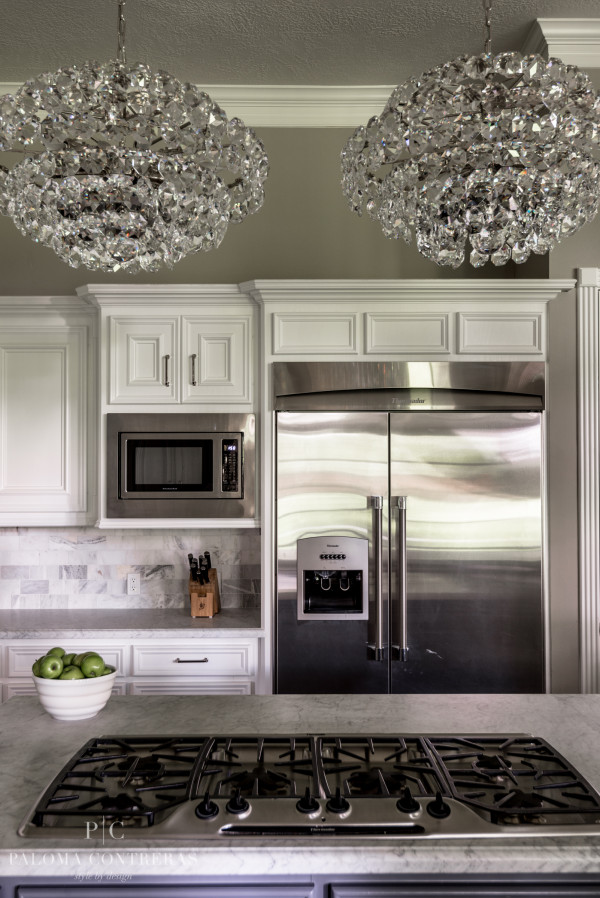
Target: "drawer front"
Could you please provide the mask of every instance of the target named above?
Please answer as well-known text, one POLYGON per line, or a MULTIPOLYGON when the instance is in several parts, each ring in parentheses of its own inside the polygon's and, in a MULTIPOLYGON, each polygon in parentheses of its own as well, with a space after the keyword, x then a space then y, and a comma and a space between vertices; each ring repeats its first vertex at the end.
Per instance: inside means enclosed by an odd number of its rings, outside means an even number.
POLYGON ((233 695, 250 695, 254 693, 254 682, 245 679, 233 680, 225 679, 221 681, 204 678, 190 682, 188 677, 186 682, 176 681, 152 680, 148 678, 141 682, 137 681, 129 685, 129 693, 135 695, 208 695, 212 694, 233 695))
MULTIPOLYGON (((49 644, 42 646, 29 643, 17 646, 7 646, 7 673, 8 677, 30 675, 34 660, 44 655, 46 649, 51 648, 49 644)), ((102 657, 107 665, 114 666, 120 675, 127 674, 127 659, 128 651, 119 646, 105 646, 98 644, 93 647, 102 657)), ((77 645, 69 642, 65 647, 70 652, 78 652, 91 651, 89 643, 77 645)))
POLYGON ((2 700, 7 702, 10 698, 18 696, 35 695, 37 692, 33 681, 30 677, 28 680, 19 680, 15 679, 14 682, 6 683, 2 686, 2 700))
MULTIPOLYGON (((2 696, 2 701, 7 701, 11 698, 17 696, 36 695, 37 691, 32 679, 24 680, 15 678, 12 682, 5 682, 1 688, 2 696)), ((116 681, 113 686, 111 695, 124 695, 128 692, 124 681, 116 681)))
POLYGON ((235 642, 223 641, 208 643, 204 641, 195 644, 182 644, 166 646, 133 646, 133 675, 150 676, 158 674, 165 676, 175 676, 208 677, 224 675, 233 676, 254 676, 256 671, 256 641, 243 641, 235 642))

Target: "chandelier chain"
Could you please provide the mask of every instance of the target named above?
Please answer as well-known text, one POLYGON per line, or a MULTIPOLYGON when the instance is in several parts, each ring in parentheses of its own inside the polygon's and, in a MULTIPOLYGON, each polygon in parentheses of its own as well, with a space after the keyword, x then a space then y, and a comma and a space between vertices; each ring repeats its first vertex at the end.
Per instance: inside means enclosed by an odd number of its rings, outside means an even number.
POLYGON ((484 50, 485 54, 491 54, 491 18, 492 0, 483 0, 483 4, 485 16, 485 21, 486 35, 484 45, 484 50))
POLYGON ((126 0, 119 0, 118 9, 118 43, 117 58, 120 63, 126 64, 125 31, 126 33, 125 8, 125 4, 126 0))

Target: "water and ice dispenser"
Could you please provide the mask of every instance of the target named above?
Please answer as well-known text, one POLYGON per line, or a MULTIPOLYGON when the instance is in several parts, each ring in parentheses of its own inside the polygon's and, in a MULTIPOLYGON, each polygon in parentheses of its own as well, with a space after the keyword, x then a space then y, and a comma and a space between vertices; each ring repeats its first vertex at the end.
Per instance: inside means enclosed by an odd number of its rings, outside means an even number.
POLYGON ((356 537, 327 536, 323 537, 307 537, 297 541, 298 620, 329 620, 368 619, 368 539, 356 537))

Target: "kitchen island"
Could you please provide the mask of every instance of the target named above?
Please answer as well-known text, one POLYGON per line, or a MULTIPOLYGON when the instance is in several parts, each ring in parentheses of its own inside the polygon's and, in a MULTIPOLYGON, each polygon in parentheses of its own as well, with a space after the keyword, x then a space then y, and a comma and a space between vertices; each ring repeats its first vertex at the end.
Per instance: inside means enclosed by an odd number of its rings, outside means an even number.
MULTIPOLYGON (((15 882, 60 884, 70 876, 73 883, 136 883, 136 877, 172 878, 173 886, 179 882, 204 883, 216 877, 237 877, 249 883, 258 877, 296 883, 305 891, 280 894, 317 895, 309 889, 310 882, 320 877, 343 884, 344 877, 380 877, 398 883, 411 876, 486 876, 490 874, 521 874, 536 881, 547 876, 593 876, 586 895, 600 895, 600 836, 525 838, 459 838, 428 841, 411 838, 313 840, 258 838, 254 844, 203 844, 197 840, 137 839, 128 846, 126 829, 120 841, 87 838, 83 826, 81 840, 21 838, 16 831, 49 781, 88 739, 103 735, 145 735, 370 733, 375 734, 530 733, 547 740, 600 791, 600 696, 561 695, 231 696, 170 696, 113 696, 104 710, 91 720, 67 723, 49 718, 35 697, 15 697, 0 707, 1 785, 3 801, 0 822, 0 872, 9 898, 15 882)), ((330 895, 355 895, 341 887, 330 895)))

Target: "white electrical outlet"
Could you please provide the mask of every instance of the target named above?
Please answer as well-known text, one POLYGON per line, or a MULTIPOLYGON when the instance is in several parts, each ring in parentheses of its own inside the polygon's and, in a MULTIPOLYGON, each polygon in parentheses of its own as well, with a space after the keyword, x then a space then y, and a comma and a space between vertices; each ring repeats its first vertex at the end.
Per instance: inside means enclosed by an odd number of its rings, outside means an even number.
POLYGON ((127 574, 127 595, 138 595, 140 591, 140 582, 138 574, 127 574))

